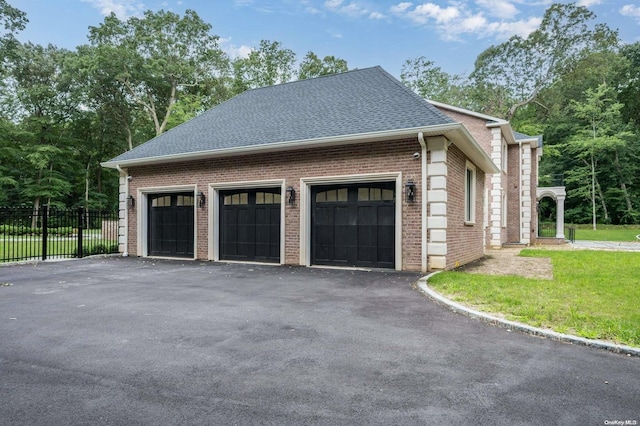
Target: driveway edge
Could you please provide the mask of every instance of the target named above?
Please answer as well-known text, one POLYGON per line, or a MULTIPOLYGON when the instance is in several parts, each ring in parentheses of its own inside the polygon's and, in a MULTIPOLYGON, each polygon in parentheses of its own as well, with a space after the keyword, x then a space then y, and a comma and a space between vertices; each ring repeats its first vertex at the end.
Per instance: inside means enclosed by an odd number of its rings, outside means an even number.
POLYGON ((597 348, 616 353, 640 357, 640 348, 616 344, 600 340, 589 339, 571 335, 556 332, 551 330, 543 329, 512 321, 490 315, 467 307, 446 298, 429 287, 428 282, 429 278, 441 272, 437 271, 420 278, 417 282, 418 289, 428 297, 437 303, 448 308, 452 311, 480 321, 508 329, 567 343, 597 348))

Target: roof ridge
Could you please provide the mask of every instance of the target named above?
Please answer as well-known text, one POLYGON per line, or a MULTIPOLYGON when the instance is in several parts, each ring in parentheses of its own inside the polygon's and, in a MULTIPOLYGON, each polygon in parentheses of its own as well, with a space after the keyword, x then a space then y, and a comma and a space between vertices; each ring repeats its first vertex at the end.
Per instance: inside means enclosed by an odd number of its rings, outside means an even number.
POLYGON ((268 89, 290 85, 294 84, 307 82, 333 77, 340 76, 357 72, 360 72, 377 68, 383 69, 378 65, 364 68, 356 68, 342 72, 339 72, 331 74, 322 75, 310 78, 293 80, 270 85, 253 88, 247 90, 238 94, 231 98, 232 99, 244 93, 258 91, 264 89, 268 89))
POLYGON ((128 161, 147 158, 177 158, 187 153, 202 152, 217 152, 221 150, 244 150, 251 146, 255 147, 299 141, 322 140, 341 137, 346 139, 354 135, 371 135, 404 129, 413 129, 455 123, 452 119, 424 100, 379 66, 360 69, 244 91, 152 139, 116 157, 115 161, 128 161))

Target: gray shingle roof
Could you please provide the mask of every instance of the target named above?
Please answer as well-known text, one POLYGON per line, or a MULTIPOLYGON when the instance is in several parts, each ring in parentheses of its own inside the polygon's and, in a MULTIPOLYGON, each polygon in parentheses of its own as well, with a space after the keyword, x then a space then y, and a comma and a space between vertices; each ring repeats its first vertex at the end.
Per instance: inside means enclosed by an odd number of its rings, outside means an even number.
POLYGON ((407 129, 454 123, 454 121, 417 95, 380 67, 374 67, 318 78, 298 81, 246 91, 223 103, 147 142, 109 161, 112 165, 121 162, 156 157, 161 157, 279 143, 407 129))
POLYGON ((519 132, 513 131, 514 137, 516 141, 521 140, 537 139, 538 141, 538 147, 542 147, 543 143, 543 139, 542 135, 531 136, 519 132))

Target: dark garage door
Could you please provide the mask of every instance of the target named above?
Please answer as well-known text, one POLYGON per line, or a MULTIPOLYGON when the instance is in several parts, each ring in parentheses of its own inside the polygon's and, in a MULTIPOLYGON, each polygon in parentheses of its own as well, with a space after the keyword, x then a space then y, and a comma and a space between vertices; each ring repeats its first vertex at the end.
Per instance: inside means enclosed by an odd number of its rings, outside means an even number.
POLYGON ((281 212, 281 197, 280 188, 221 191, 220 200, 220 260, 239 260, 243 261, 280 262, 280 234, 281 212))
POLYGON ((156 256, 183 257, 194 257, 194 193, 174 193, 172 194, 153 194, 148 197, 149 204, 148 251, 149 255, 156 256))
POLYGON ((325 265, 391 268, 395 268, 395 182, 336 186, 318 186, 312 188, 312 264, 325 265))

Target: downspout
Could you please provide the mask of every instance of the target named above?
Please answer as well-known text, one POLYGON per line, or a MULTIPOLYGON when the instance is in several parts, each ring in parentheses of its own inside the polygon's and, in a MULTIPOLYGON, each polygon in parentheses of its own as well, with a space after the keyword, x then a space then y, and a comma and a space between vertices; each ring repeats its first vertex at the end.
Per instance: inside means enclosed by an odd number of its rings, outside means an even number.
POLYGON ((124 257, 128 257, 128 246, 129 226, 129 222, 128 218, 129 212, 127 206, 127 198, 129 194, 129 178, 128 171, 125 172, 119 165, 116 165, 116 169, 118 170, 119 174, 125 177, 124 182, 125 180, 125 187, 124 194, 125 192, 124 209, 125 212, 124 217, 124 248, 122 256, 124 257))
POLYGON ((519 173, 518 177, 519 181, 518 186, 519 210, 519 217, 518 224, 519 234, 518 239, 521 244, 523 241, 523 213, 522 196, 523 192, 522 183, 523 182, 522 175, 522 140, 518 140, 519 154, 519 173))
POLYGON ((427 207, 428 203, 427 194, 427 148, 423 132, 418 132, 418 140, 421 146, 421 182, 422 194, 421 198, 422 202, 421 209, 421 270, 424 274, 428 272, 428 222, 427 207))

